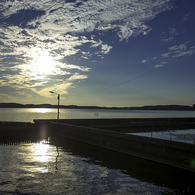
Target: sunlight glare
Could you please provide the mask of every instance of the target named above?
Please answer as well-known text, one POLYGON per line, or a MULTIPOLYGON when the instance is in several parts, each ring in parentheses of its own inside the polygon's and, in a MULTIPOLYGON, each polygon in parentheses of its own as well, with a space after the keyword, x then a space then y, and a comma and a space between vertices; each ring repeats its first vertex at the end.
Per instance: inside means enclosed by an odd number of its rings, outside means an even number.
POLYGON ((49 138, 46 140, 42 140, 36 143, 29 143, 25 145, 25 148, 23 145, 21 146, 20 151, 18 158, 24 163, 23 170, 26 171, 33 173, 42 172, 42 173, 49 172, 55 169, 56 156, 58 155, 57 150, 56 152, 56 147, 50 144, 49 138))
POLYGON ((37 161, 42 162, 47 162, 52 161, 53 157, 53 156, 50 154, 54 152, 51 151, 52 149, 51 145, 50 145, 44 141, 39 142, 41 143, 37 143, 33 145, 32 149, 34 154, 33 158, 37 161))
POLYGON ((48 108, 37 108, 33 109, 34 112, 41 113, 46 113, 51 112, 52 109, 48 108))
POLYGON ((58 63, 54 59, 49 53, 47 50, 35 49, 31 52, 30 56, 32 59, 30 66, 29 64, 29 69, 31 73, 31 76, 35 76, 36 77, 39 75, 49 75, 54 74, 56 67, 56 66, 58 63))

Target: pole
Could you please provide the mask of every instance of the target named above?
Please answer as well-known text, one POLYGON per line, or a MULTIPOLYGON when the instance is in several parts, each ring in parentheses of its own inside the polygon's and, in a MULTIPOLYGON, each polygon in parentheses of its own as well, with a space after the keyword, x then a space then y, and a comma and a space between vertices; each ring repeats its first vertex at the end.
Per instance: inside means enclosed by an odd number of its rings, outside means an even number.
POLYGON ((49 92, 52 93, 53 93, 58 95, 57 100, 58 98, 58 106, 57 119, 59 119, 59 112, 60 114, 59 109, 59 104, 60 98, 60 94, 58 94, 52 91, 49 92))
POLYGON ((59 112, 60 114, 59 109, 59 104, 60 98, 60 94, 58 94, 58 99, 57 97, 58 101, 58 110, 57 119, 59 119, 59 112))

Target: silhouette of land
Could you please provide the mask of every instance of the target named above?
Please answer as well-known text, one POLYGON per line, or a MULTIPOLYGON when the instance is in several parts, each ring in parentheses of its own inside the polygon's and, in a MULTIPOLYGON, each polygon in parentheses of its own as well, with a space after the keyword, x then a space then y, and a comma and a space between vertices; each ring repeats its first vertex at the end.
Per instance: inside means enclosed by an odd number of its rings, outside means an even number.
MULTIPOLYGON (((110 107, 92 106, 86 106, 68 105, 60 105, 60 108, 63 109, 112 109, 129 110, 178 110, 189 111, 193 111, 194 109, 194 107, 193 106, 179 105, 156 105, 137 107, 110 107)), ((0 108, 55 108, 59 107, 57 105, 45 104, 28 104, 10 103, 0 103, 0 108)))

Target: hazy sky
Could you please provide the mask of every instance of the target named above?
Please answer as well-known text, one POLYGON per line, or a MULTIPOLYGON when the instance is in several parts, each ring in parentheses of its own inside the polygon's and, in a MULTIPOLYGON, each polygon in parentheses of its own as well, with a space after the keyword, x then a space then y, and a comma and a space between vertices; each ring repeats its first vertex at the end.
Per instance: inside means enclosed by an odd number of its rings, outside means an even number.
POLYGON ((52 91, 61 94, 60 104, 67 105, 132 106, 177 104, 186 105, 195 104, 195 1, 191 0, 32 0, 0 0, 0 102, 14 102, 28 104, 32 103, 39 104, 46 103, 57 104, 57 95, 48 92, 52 91))

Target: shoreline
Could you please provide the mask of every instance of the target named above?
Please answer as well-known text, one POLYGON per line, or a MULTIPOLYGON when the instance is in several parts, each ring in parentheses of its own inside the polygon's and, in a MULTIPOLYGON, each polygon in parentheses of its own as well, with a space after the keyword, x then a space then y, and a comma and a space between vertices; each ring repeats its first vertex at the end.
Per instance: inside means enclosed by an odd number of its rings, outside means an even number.
MULTIPOLYGON (((194 111, 195 109, 194 105, 190 106, 184 105, 155 105, 136 107, 126 107, 128 106, 122 107, 115 107, 97 106, 86 106, 68 105, 59 105, 59 108, 62 109, 103 109, 122 110, 161 110, 180 111, 194 111)), ((0 103, 0 108, 58 108, 58 105, 44 104, 27 104, 9 103, 0 103)))

